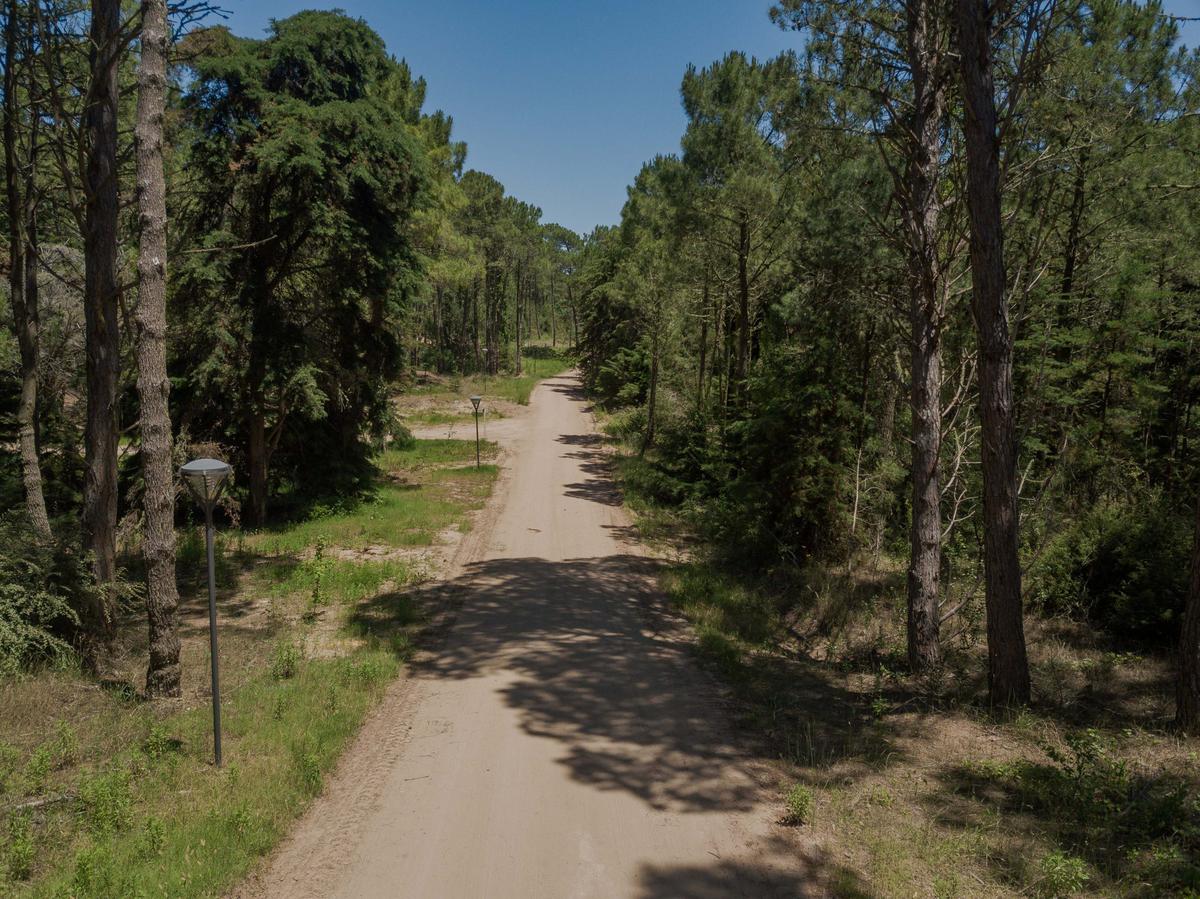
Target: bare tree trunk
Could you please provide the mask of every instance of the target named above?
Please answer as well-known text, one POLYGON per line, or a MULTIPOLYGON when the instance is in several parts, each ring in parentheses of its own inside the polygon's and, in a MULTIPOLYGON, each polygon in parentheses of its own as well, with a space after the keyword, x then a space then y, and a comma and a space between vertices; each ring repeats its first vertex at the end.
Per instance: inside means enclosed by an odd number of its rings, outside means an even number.
POLYGON ((1200 502, 1197 502, 1196 529, 1191 562, 1191 577, 1187 595, 1179 648, 1180 666, 1177 688, 1177 702, 1176 723, 1183 732, 1195 736, 1200 736, 1200 502))
POLYGON ((658 323, 656 322, 652 337, 651 367, 647 406, 647 425, 645 435, 638 454, 643 455, 653 444, 656 435, 657 393, 659 374, 659 350, 658 323))
MULTIPOLYGON (((119 371, 119 288, 117 267, 118 191, 117 152, 120 0, 91 0, 90 104, 85 114, 87 139, 85 231, 84 238, 85 272, 84 304, 85 316, 87 411, 85 431, 85 474, 83 520, 86 549, 92 553, 95 578, 102 587, 109 587, 116 579, 115 538, 117 519, 117 457, 119 428, 117 398, 119 371)), ((115 604, 110 590, 102 589, 95 607, 85 610, 85 625, 93 642, 88 651, 93 666, 103 674, 115 641, 115 604)))
POLYGON ((749 227, 745 212, 743 212, 739 226, 738 259, 738 328, 735 376, 739 391, 745 392, 750 348, 750 293, 748 267, 749 263, 749 227))
POLYGON ((143 551, 147 567, 147 610, 149 634, 149 659, 146 682, 147 696, 180 696, 180 645, 176 622, 178 599, 175 564, 174 489, 171 425, 168 404, 170 384, 166 367, 166 190, 163 163, 163 127, 166 83, 167 17, 165 0, 143 0, 136 129, 137 194, 140 226, 138 309, 138 388, 140 404, 140 453, 145 483, 144 494, 145 531, 143 551))
POLYGON ((940 662, 939 612, 942 547, 939 464, 941 445, 941 334, 943 311, 941 266, 938 257, 939 202, 937 192, 940 173, 941 137, 945 114, 945 83, 940 71, 943 50, 938 35, 937 6, 928 0, 910 0, 907 9, 907 50, 912 77, 913 104, 905 202, 904 206, 910 283, 912 450, 912 511, 908 581, 907 643, 909 664, 915 672, 936 666, 940 662))
POLYGON ((939 327, 923 311, 919 293, 914 293, 912 314, 912 377, 911 398, 912 420, 912 515, 910 531, 910 562, 908 570, 908 605, 907 632, 909 664, 915 672, 936 666, 940 659, 939 625, 942 524, 940 510, 941 490, 939 472, 941 433, 941 356, 939 327))
POLYGON ((708 320, 710 301, 710 288, 709 273, 706 267, 702 298, 701 321, 701 331, 699 341, 699 359, 697 379, 697 409, 703 409, 705 397, 705 380, 707 361, 708 320))
MULTIPOLYGON (((892 370, 887 376, 879 429, 880 456, 879 465, 885 464, 891 455, 895 429, 896 409, 902 375, 899 354, 895 353, 892 359, 892 370)), ((876 515, 871 543, 872 566, 877 568, 881 560, 883 544, 887 526, 887 512, 885 508, 880 508, 876 515)))
POLYGON ((255 393, 250 412, 248 453, 247 459, 249 480, 249 522, 259 528, 266 523, 268 503, 268 456, 265 414, 263 407, 264 400, 260 388, 255 393))
POLYGON ((522 375, 522 358, 521 354, 522 340, 522 310, 523 282, 522 267, 518 265, 516 284, 515 311, 515 373, 518 377, 522 375))
POLYGON ((6 11, 4 93, 4 143, 10 260, 9 280, 12 311, 19 351, 21 387, 17 417, 19 446, 26 508, 31 525, 40 538, 50 539, 51 531, 43 491, 36 436, 40 331, 36 242, 36 114, 30 117, 34 123, 24 167, 18 157, 17 121, 20 113, 16 75, 18 52, 18 2, 9 0, 6 11), (21 168, 27 168, 23 185, 20 178, 21 168))
POLYGON ((1012 376, 1013 348, 1009 331, 1000 198, 999 147, 991 49, 991 15, 988 0, 957 0, 957 14, 967 156, 967 196, 971 234, 972 306, 978 335, 984 526, 984 557, 989 669, 989 700, 995 709, 1024 704, 1030 700, 1030 682, 1024 633, 1018 543, 1017 470, 1012 376))

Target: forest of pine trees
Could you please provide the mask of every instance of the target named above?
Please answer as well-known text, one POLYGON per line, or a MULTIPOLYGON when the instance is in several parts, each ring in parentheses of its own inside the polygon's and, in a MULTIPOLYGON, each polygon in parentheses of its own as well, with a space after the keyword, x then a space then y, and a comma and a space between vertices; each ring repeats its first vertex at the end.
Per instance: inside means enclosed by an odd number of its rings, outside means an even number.
POLYGON ((795 0, 772 8, 772 20, 795 35, 796 51, 762 61, 738 52, 684 74, 681 91, 687 122, 679 153, 650 160, 630 187, 620 226, 595 230, 582 245, 574 289, 584 309, 579 348, 584 378, 650 461, 641 489, 689 514, 717 553, 748 574, 812 560, 873 566, 886 557, 904 560, 907 571, 907 665, 916 672, 939 666, 942 632, 979 610, 987 637, 990 702, 1000 708, 1031 699, 1023 622, 1026 613, 1078 617, 1132 644, 1180 648, 1179 722, 1200 730, 1195 698, 1200 596, 1189 585, 1194 525, 1200 321, 1199 62, 1178 41, 1177 25, 1158 4, 1113 0, 992 5, 970 2, 795 0))
MULTIPOLYGON (((426 81, 363 20, 334 9, 275 18, 260 38, 239 36, 207 0, 1 0, 5 196, 0 208, 0 684, 41 716, 25 735, 0 734, 0 883, 74 883, 72 895, 116 895, 88 872, 149 870, 168 832, 175 858, 190 859, 198 830, 163 808, 197 784, 235 863, 213 866, 182 894, 220 894, 272 847, 310 800, 433 616, 401 590, 429 576, 401 535, 383 548, 332 546, 311 522, 343 514, 366 533, 379 505, 453 475, 425 506, 424 549, 484 504, 505 458, 496 445, 451 439, 478 409, 480 385, 526 375, 520 400, 483 399, 484 416, 522 416, 534 381, 574 364, 585 391, 559 386, 588 431, 559 438, 620 507, 614 476, 639 527, 603 526, 652 544, 658 588, 692 624, 689 647, 729 682, 730 703, 811 778, 793 788, 787 819, 798 826, 819 802, 853 806, 826 834, 847 859, 867 840, 855 817, 895 806, 907 859, 910 833, 946 835, 956 808, 986 812, 964 824, 976 848, 921 858, 938 875, 960 863, 991 894, 1073 895, 1095 873, 1116 896, 1200 888, 1200 823, 1194 745, 1200 724, 1200 60, 1160 0, 765 0, 757 12, 791 48, 769 59, 735 50, 679 71, 680 143, 632 172, 618 221, 578 235, 474 168, 447 112, 426 110, 426 81), (257 808, 212 789, 196 715, 199 631, 180 623, 198 592, 197 513, 178 480, 181 462, 206 455, 230 461, 236 475, 218 510, 230 620, 260 599, 236 724, 261 749, 257 808), (328 572, 356 577, 373 564, 375 610, 327 605, 328 572), (447 408, 419 407, 447 434, 416 439, 407 416, 438 389, 447 408), (87 702, 100 737, 88 758, 67 718, 87 702), (893 761, 903 783, 942 780, 928 794, 893 797, 879 773, 893 761), (910 723, 930 754, 960 753, 954 762, 904 757, 910 723), (338 650, 306 661, 304 638, 322 628, 338 650), (994 848, 1002 813, 1014 831, 1011 859, 994 848), (132 836, 131 798, 158 811, 132 836), (1019 746, 1003 759, 976 751, 994 737, 1019 746), (1149 747, 1144 769, 1115 754, 1118 732, 1128 755, 1149 747), (88 818, 112 792, 115 825, 88 818), (841 777, 847 758, 881 781, 841 777)), ((567 657, 584 641, 537 636, 567 657)), ((602 715, 579 729, 603 736, 602 715)))
POLYGON ((76 652, 101 679, 109 677, 119 611, 144 601, 151 637, 145 690, 152 695, 179 694, 175 525, 186 520, 175 473, 182 460, 201 453, 226 457, 239 473, 224 514, 251 527, 296 516, 315 501, 353 495, 371 480, 373 453, 396 426, 390 397, 416 371, 519 371, 522 337, 544 334, 555 345, 573 344, 578 320, 571 261, 581 241, 482 172, 465 171, 466 145, 454 139, 449 114, 423 111, 425 86, 366 23, 337 12, 306 12, 275 22, 262 40, 234 36, 211 4, 12 2, 4 11, 4 87, 6 327, 0 332, 2 459, 0 670, 11 672, 76 652))

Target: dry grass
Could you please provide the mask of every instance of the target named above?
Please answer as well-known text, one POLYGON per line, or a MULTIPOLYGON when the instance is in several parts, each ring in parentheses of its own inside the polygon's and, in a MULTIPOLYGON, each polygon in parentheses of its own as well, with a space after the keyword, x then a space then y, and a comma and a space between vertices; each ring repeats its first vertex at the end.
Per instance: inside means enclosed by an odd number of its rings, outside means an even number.
MULTIPOLYGON (((883 897, 1132 896, 1200 896, 1200 745, 1171 733, 1172 671, 1166 655, 1117 651, 1102 635, 1075 621, 1029 619, 1028 632, 1035 701, 1031 709, 1002 722, 987 713, 984 646, 977 611, 969 607, 946 627, 946 663, 936 675, 916 679, 905 674, 904 570, 901 561, 777 571, 751 578, 735 576, 704 564, 692 544, 674 547, 675 562, 665 574, 664 587, 694 629, 697 654, 732 686, 744 723, 786 767, 786 779, 812 789, 814 801, 806 826, 839 873, 827 886, 834 895, 883 897)), ((631 503, 660 542, 671 534, 671 514, 636 496, 631 503)))

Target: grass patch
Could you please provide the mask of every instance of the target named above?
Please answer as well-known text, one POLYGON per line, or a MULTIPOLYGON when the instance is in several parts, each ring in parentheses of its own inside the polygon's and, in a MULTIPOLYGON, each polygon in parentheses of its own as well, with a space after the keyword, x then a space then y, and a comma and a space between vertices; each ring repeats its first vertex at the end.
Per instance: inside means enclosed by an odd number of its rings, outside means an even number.
MULTIPOLYGON (((963 614, 944 630, 944 667, 924 677, 906 674, 904 566, 889 559, 744 572, 720 563, 701 541, 674 484, 647 460, 626 455, 616 465, 626 504, 636 514, 639 531, 686 560, 665 567, 664 591, 693 628, 695 653, 731 687, 739 717, 783 763, 788 783, 779 797, 781 822, 802 824, 830 857, 845 859, 830 886, 835 895, 886 897, 1113 896, 1200 896, 1200 778, 1196 745, 1169 732, 1171 660, 1118 651, 1076 623, 1031 617, 1027 629, 1036 705, 1011 720, 997 723, 985 713, 986 669, 981 615, 963 614)), ((950 583, 948 603, 966 588, 950 583)))
MULTIPOLYGON (((418 440, 411 449, 387 450, 376 461, 384 475, 369 496, 348 501, 337 507, 317 507, 306 521, 246 535, 243 546, 251 553, 272 556, 300 553, 321 543, 348 549, 365 549, 371 546, 427 546, 443 529, 466 521, 465 512, 477 507, 487 494, 498 469, 489 463, 477 474, 472 466, 468 471, 462 464, 475 458, 474 440, 418 440), (458 466, 453 473, 439 470, 446 466, 458 466)), ((482 444, 483 458, 494 459, 497 451, 493 443, 482 444)))
MULTIPOLYGON (((274 845, 322 787, 329 770, 409 655, 425 613, 408 588, 423 575, 406 555, 363 556, 364 543, 394 552, 432 542, 443 526, 467 524, 467 512, 484 502, 497 471, 493 464, 474 469, 474 441, 420 441, 413 447, 380 456, 380 481, 373 496, 289 526, 255 534, 221 534, 220 598, 225 769, 211 765, 211 714, 207 694, 207 631, 186 616, 193 595, 185 590, 183 660, 186 697, 180 704, 147 704, 121 693, 100 691, 80 672, 53 671, 5 683, 0 695, 0 810, 0 894, 31 897, 208 896, 224 894, 274 845)), ((139 616, 131 621, 131 639, 145 628, 139 616)))
MULTIPOLYGON (((447 385, 433 385, 412 389, 410 393, 444 402, 467 403, 462 412, 441 409, 421 410, 405 416, 406 421, 431 425, 465 423, 473 420, 467 399, 471 395, 483 395, 485 408, 490 400, 501 400, 520 405, 528 405, 533 389, 539 381, 556 376, 570 369, 575 362, 567 355, 548 347, 530 346, 522 358, 522 373, 519 377, 508 372, 495 376, 471 375, 452 379, 447 385)), ((489 414, 496 414, 493 409, 489 414)))

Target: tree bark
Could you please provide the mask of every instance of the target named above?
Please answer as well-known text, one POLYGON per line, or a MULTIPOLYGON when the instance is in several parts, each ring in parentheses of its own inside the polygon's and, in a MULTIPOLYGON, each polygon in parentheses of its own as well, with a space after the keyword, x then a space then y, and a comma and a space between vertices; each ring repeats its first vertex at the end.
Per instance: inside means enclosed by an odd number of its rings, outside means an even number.
POLYGON ((989 670, 989 700, 994 709, 1026 704, 1030 698, 1030 682, 1024 633, 1018 543, 1017 469, 1012 375, 1013 351, 1008 319, 1001 208, 999 146, 991 48, 991 12, 988 0, 957 0, 957 20, 962 82, 973 298, 972 309, 978 336, 984 523, 984 558, 989 670))
POLYGON ((115 641, 115 605, 110 588, 116 578, 115 539, 117 520, 117 457, 119 428, 117 398, 119 371, 119 288, 117 267, 118 191, 117 153, 118 133, 118 63, 120 52, 120 0, 92 0, 90 34, 90 102, 85 115, 87 144, 84 252, 85 260, 84 296, 85 322, 87 409, 85 432, 85 475, 83 517, 85 548, 92 553, 95 578, 102 588, 93 607, 85 610, 85 622, 91 641, 87 654, 98 672, 106 666, 115 641))
POLYGON ((1190 585, 1187 595, 1179 647, 1180 667, 1177 688, 1177 704, 1176 723, 1184 733, 1200 737, 1200 501, 1197 502, 1196 529, 1192 553, 1190 585))
POLYGON ((708 321, 710 301, 710 284, 709 273, 706 267, 703 288, 701 314, 700 318, 701 328, 699 340, 699 356, 697 376, 697 410, 703 410, 705 397, 705 381, 707 361, 708 321))
POLYGON ((659 352, 658 323, 656 322, 652 337, 650 382, 649 386, 647 404, 647 423, 646 432, 639 451, 639 456, 644 456, 645 452, 652 446, 656 435, 657 394, 659 374, 659 352))
POLYGON ((9 0, 6 11, 4 93, 4 144, 10 261, 9 279, 11 305, 19 352, 21 385, 17 416, 19 449, 27 515, 35 532, 45 540, 52 536, 44 497, 37 445, 38 368, 40 351, 40 328, 36 241, 36 113, 32 118, 35 124, 30 138, 28 156, 23 162, 19 157, 17 126, 20 110, 16 75, 19 52, 18 17, 19 3, 9 0), (21 169, 26 171, 22 185, 21 169))
POLYGON ((522 266, 518 263, 516 282, 515 313, 515 375, 519 377, 522 375, 522 357, 521 353, 522 343, 522 317, 523 277, 522 266))
POLYGON ((940 579, 942 555, 941 489, 939 471, 941 443, 941 334, 944 302, 941 267, 938 256, 940 208, 937 192, 945 114, 945 80, 941 72, 943 48, 938 36, 937 5, 927 0, 910 0, 907 6, 906 48, 912 77, 913 99, 903 208, 908 241, 911 343, 912 516, 910 526, 910 560, 907 579, 908 593, 907 642, 909 666, 915 671, 927 670, 940 662, 940 579))
POLYGON ((748 269, 749 265, 749 225, 744 211, 739 224, 738 253, 738 329, 735 377, 739 390, 744 395, 748 368, 750 337, 750 290, 748 269))
POLYGON ((261 527, 266 523, 268 503, 268 455, 264 403, 261 388, 255 391, 250 410, 248 456, 247 458, 249 482, 249 522, 256 527, 261 527))
POLYGON ((163 128, 166 82, 167 17, 165 0, 143 0, 136 122, 137 197, 140 227, 138 301, 137 310, 141 456, 144 479, 145 529, 143 551, 147 569, 147 610, 149 634, 149 660, 146 681, 147 696, 180 696, 180 643, 177 632, 176 543, 174 525, 175 496, 171 426, 168 404, 170 384, 166 367, 166 190, 163 163, 163 128))

